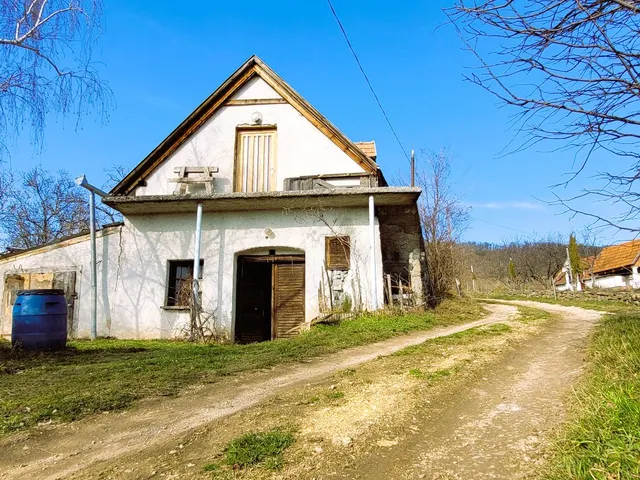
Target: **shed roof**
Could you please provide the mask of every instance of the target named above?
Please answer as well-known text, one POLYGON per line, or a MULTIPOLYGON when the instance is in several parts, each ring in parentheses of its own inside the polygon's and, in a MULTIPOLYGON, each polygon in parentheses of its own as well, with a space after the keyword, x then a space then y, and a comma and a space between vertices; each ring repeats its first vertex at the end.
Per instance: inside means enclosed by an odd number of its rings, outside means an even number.
POLYGON ((640 257, 640 240, 633 240, 622 244, 605 247, 596 259, 593 270, 594 273, 598 273, 625 268, 629 268, 637 264, 640 257))

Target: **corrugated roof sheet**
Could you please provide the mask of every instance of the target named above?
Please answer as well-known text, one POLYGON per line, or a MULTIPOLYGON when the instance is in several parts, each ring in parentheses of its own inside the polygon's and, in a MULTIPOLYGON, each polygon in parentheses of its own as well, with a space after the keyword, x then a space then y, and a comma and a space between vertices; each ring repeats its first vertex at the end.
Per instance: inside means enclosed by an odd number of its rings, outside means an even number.
POLYGON ((632 266, 637 261, 640 254, 640 240, 634 240, 632 241, 604 248, 600 254, 596 259, 594 266, 593 272, 596 273, 628 267, 632 266))
POLYGON ((368 156, 373 159, 376 159, 377 155, 377 152, 376 145, 375 141, 369 141, 367 142, 354 142, 357 147, 364 153, 368 156))

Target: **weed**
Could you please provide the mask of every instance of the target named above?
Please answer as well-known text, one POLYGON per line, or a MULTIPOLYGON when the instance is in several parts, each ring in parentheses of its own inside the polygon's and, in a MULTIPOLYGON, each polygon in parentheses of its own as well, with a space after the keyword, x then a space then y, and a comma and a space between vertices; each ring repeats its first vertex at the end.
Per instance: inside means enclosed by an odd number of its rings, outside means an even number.
POLYGON ((451 369, 443 369, 432 372, 427 373, 422 371, 418 369, 410 369, 409 374, 417 378, 429 381, 432 381, 449 376, 453 373, 451 369))
POLYGON ((329 399, 340 399, 344 397, 344 392, 338 391, 332 391, 328 393, 327 392, 326 397, 329 399))
POLYGON ((248 433, 230 442, 224 451, 224 463, 236 469, 241 469, 250 466, 261 464, 270 469, 280 468, 282 465, 282 454, 287 448, 293 444, 295 440, 293 434, 277 429, 268 432, 258 433, 248 433))
POLYGON ((220 470, 220 465, 216 463, 211 463, 204 466, 203 469, 206 472, 212 472, 220 470))

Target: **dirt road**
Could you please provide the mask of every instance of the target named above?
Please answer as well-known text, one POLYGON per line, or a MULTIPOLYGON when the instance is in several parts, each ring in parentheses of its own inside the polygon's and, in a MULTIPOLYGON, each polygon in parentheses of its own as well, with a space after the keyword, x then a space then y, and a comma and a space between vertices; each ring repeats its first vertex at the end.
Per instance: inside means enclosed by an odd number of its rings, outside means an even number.
MULTIPOLYGON (((40 480, 73 477, 92 476, 103 469, 124 459, 134 457, 151 460, 162 451, 168 451, 184 438, 188 438, 198 429, 259 404, 278 394, 321 380, 338 371, 345 370, 413 345, 418 345, 429 339, 445 336, 478 326, 507 321, 515 312, 515 307, 503 305, 490 305, 491 314, 481 320, 463 325, 410 334, 367 346, 349 349, 308 363, 286 366, 264 372, 256 372, 227 379, 217 384, 201 387, 174 399, 160 399, 144 402, 134 409, 120 413, 109 413, 70 424, 42 428, 27 434, 16 435, 0 441, 0 479, 22 479, 31 478, 40 480)), ((149 473, 142 476, 132 470, 123 469, 110 478, 149 478, 149 473)), ((150 476, 155 476, 155 469, 150 476)))
POLYGON ((541 454, 549 433, 564 417, 564 400, 581 372, 588 333, 601 314, 594 311, 525 302, 516 302, 558 314, 561 318, 538 336, 528 339, 498 363, 487 368, 480 377, 447 393, 447 397, 437 407, 418 409, 412 423, 421 426, 417 431, 408 430, 395 432, 401 440, 380 455, 380 448, 361 455, 351 468, 336 475, 328 475, 324 478, 403 479, 512 479, 533 477, 543 461, 541 454))

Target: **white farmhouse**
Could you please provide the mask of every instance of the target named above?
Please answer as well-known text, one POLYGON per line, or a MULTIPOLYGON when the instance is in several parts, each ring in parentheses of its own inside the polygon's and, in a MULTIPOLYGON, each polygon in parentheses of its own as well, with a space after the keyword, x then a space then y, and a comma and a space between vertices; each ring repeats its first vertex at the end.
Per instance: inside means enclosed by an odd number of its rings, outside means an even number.
MULTIPOLYGON (((200 204, 202 211, 200 254, 202 308, 212 316, 218 329, 239 343, 287 337, 329 309, 378 309, 384 304, 388 273, 412 290, 418 304, 422 301, 425 268, 420 225, 416 205, 421 189, 409 187, 388 187, 377 164, 374 142, 353 143, 257 57, 251 57, 114 188, 103 202, 123 214, 124 223, 107 226, 98 231, 98 300, 97 335, 125 338, 167 338, 181 335, 189 319, 188 294, 194 270, 196 242, 196 212, 200 204)), ((11 309, 17 290, 29 288, 64 288, 69 304, 69 333, 76 338, 90 335, 91 297, 89 235, 83 234, 31 250, 11 253, 0 258, 1 299, 0 334, 11 333, 11 309)))
POLYGON ((588 286, 598 288, 616 288, 616 287, 637 289, 640 288, 640 239, 610 246, 604 248, 596 258, 593 268, 592 282, 588 286))

